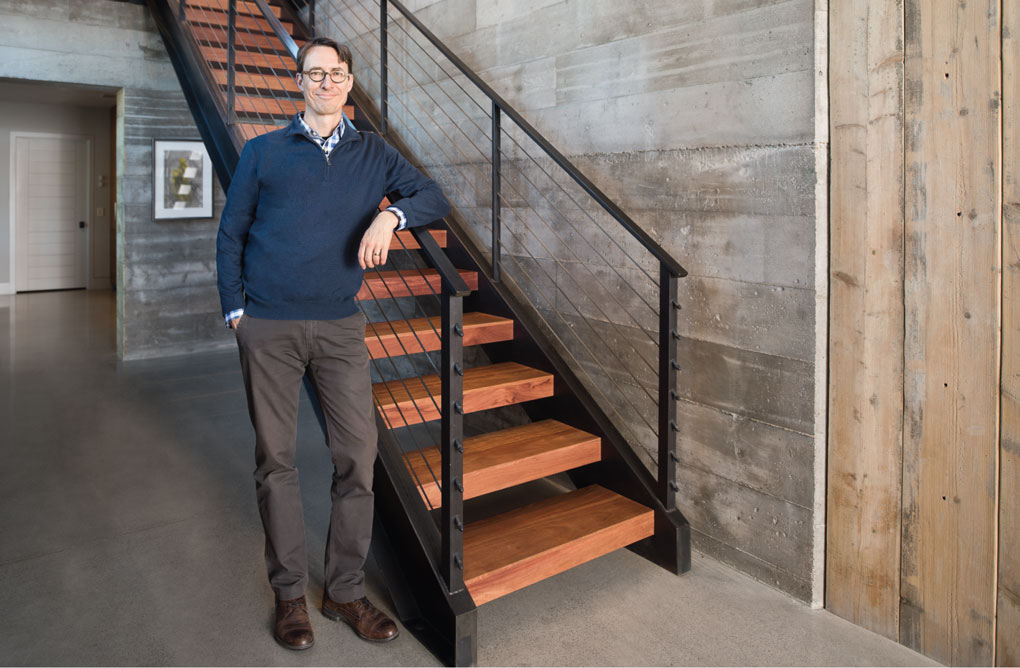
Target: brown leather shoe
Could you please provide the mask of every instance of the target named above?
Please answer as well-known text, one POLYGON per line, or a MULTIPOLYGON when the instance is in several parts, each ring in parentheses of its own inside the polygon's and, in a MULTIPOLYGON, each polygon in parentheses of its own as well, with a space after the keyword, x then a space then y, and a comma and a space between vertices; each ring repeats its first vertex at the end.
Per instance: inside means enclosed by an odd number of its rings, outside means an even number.
POLYGON ((296 599, 286 600, 277 600, 275 615, 275 625, 274 636, 281 645, 292 650, 303 650, 311 648, 314 643, 314 637, 307 609, 305 596, 296 599))
POLYGON ((374 642, 388 642, 398 637, 399 631, 394 621, 387 616, 364 597, 347 603, 338 603, 331 600, 328 595, 324 592, 322 608, 322 614, 333 621, 343 621, 352 627, 360 638, 374 642))

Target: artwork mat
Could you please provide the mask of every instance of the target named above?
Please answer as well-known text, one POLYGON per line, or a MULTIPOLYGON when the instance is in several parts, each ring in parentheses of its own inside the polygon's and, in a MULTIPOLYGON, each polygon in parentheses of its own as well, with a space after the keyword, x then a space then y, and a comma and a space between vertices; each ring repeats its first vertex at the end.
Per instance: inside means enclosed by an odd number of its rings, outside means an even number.
POLYGON ((212 208, 213 193, 211 160, 202 140, 190 139, 153 139, 153 215, 155 220, 180 219, 200 219, 212 217, 212 208), (198 171, 194 176, 199 182, 191 181, 181 194, 191 196, 191 192, 196 190, 197 202, 176 209, 173 205, 168 206, 167 198, 171 194, 167 176, 172 173, 174 166, 168 163, 168 158, 176 160, 187 152, 189 165, 187 171, 198 171))

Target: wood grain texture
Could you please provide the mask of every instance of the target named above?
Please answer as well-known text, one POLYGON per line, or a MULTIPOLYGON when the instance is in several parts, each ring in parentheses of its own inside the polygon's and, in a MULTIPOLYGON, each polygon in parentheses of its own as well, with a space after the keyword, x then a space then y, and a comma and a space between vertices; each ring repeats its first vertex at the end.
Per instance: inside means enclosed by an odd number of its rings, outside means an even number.
MULTIPOLYGON (((186 11, 187 19, 191 24, 201 24, 225 28, 228 24, 228 15, 227 11, 192 6, 189 1, 186 11)), ((261 32, 269 34, 273 33, 273 28, 260 12, 257 16, 243 12, 239 12, 234 21, 238 31, 246 31, 261 32)), ((292 32, 293 24, 287 21, 281 21, 282 26, 286 29, 288 33, 292 32)))
MULTIPOLYGON (((236 71, 235 76, 235 86, 268 92, 272 95, 283 93, 290 94, 300 94, 300 90, 293 76, 267 73, 236 71)), ((228 72, 223 69, 212 69, 214 82, 224 87, 228 85, 228 72)))
POLYGON ((999 387, 1000 267, 1001 190, 1000 91, 1001 31, 998 0, 951 2, 944 0, 905 0, 905 104, 906 172, 903 514, 902 518, 900 642, 943 663, 955 665, 989 665, 993 660, 999 387))
POLYGON ((277 97, 267 98, 244 95, 235 95, 235 110, 244 113, 257 114, 263 116, 283 116, 290 117, 304 109, 304 100, 277 97))
POLYGON ((464 537, 465 582, 476 604, 480 605, 647 537, 654 532, 654 514, 650 509, 598 486, 593 485, 466 526, 464 537))
MULTIPOLYGON (((203 8, 209 10, 216 10, 224 13, 228 10, 229 4, 228 0, 187 0, 187 7, 189 11, 193 8, 203 8)), ((264 16, 256 3, 240 1, 236 3, 236 10, 238 14, 254 16, 264 16)), ((270 4, 271 11, 279 18, 281 15, 281 8, 270 4)))
MULTIPOLYGON (((601 457, 601 441, 599 437, 554 420, 546 420, 465 439, 463 461, 464 499, 472 498, 599 461, 601 457)), ((431 447, 408 455, 408 465, 423 497, 433 508, 441 506, 441 489, 436 479, 441 468, 441 454, 438 447, 431 447)))
POLYGON ((1003 7, 1002 52, 1003 56, 1003 220, 1002 351, 999 505, 998 590, 996 616, 996 666, 1020 665, 1020 3, 1004 2, 1003 7))
MULTIPOLYGON (((274 32, 268 35, 238 30, 235 36, 235 45, 238 50, 261 51, 265 50, 272 51, 282 51, 284 47, 274 32)), ((226 28, 200 25, 192 25, 191 32, 200 43, 219 45, 226 48, 228 42, 226 28)), ((304 40, 294 39, 299 48, 303 45, 304 40)))
MULTIPOLYGON (((406 250, 419 249, 420 247, 410 230, 402 230, 396 232, 390 246, 390 250, 406 250)), ((440 248, 447 248, 447 230, 430 230, 430 234, 440 248)), ((391 203, 385 197, 380 205, 381 210, 387 208, 391 203)))
POLYGON ((903 8, 901 2, 870 1, 830 4, 831 171, 829 397, 829 430, 826 568, 826 606, 831 612, 892 639, 898 638, 901 457, 902 451, 903 291, 903 8))
MULTIPOLYGON (((235 52, 235 63, 238 68, 255 67, 275 70, 281 76, 293 76, 294 61, 286 52, 261 53, 252 51, 239 51, 235 52)), ((202 44, 199 50, 211 67, 226 68, 228 61, 227 49, 218 45, 202 44)))
MULTIPOLYGON (((240 123, 237 126, 245 140, 249 140, 259 135, 285 128, 286 124, 241 123, 240 123)), ((354 110, 353 105, 344 105, 344 112, 349 118, 353 118, 354 110)), ((285 123, 284 117, 280 117, 279 122, 285 123)))
MULTIPOLYGON (((554 388, 554 378, 552 374, 512 362, 466 369, 463 380, 464 412, 468 413, 552 396, 554 388)), ((429 375, 416 378, 375 383, 372 387, 376 405, 391 428, 395 428, 440 418, 440 379, 438 375, 429 375)))
MULTIPOLYGON (((389 298, 438 294, 441 287, 441 280, 437 271, 432 269, 414 270, 383 270, 376 272, 366 273, 362 287, 357 296, 358 300, 389 298)), ((459 270, 460 274, 471 290, 477 290, 478 282, 477 272, 459 270)))
MULTIPOLYGON (((389 356, 398 356, 442 349, 439 331, 442 323, 439 316, 427 318, 417 318, 409 320, 394 320, 382 322, 371 322, 366 325, 366 341, 370 356, 374 359, 389 356)), ((469 346, 513 339, 513 320, 476 312, 470 312, 463 315, 464 338, 463 345, 469 346)))

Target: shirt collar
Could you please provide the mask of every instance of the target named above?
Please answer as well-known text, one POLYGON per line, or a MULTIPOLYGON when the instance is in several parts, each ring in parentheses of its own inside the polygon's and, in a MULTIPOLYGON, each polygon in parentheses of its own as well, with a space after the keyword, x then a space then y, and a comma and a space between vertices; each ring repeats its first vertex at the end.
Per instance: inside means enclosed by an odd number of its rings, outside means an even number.
POLYGON ((332 133, 330 137, 322 137, 311 128, 303 118, 303 112, 298 112, 297 118, 304 133, 318 143, 322 144, 328 141, 334 137, 338 140, 342 138, 344 133, 345 119, 342 114, 339 123, 332 133))

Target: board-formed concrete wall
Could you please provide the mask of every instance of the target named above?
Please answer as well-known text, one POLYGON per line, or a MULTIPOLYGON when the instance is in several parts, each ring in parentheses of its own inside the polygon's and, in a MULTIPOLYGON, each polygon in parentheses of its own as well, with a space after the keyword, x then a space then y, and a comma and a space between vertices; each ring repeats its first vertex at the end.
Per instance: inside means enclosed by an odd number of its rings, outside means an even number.
MULTIPOLYGON (((824 36, 819 50, 816 26, 825 21, 814 0, 731 0, 618 2, 614 0, 408 0, 410 9, 690 271, 681 283, 680 480, 679 506, 693 524, 696 547, 806 601, 820 602, 822 513, 824 403, 815 379, 824 378, 825 280, 816 281, 816 246, 825 244, 824 191, 824 116, 824 36)), ((404 115, 442 118, 441 86, 418 90, 436 100, 404 115)), ((355 63, 355 72, 371 90, 376 79, 370 57, 355 63)), ((370 54, 374 37, 366 26, 355 26, 356 41, 370 54)), ((390 88, 418 76, 394 63, 390 88)), ((390 40, 395 59, 407 39, 393 23, 390 40)), ((400 90, 395 90, 390 113, 402 121, 400 90)), ((465 116, 485 129, 484 105, 465 116)), ((453 134, 455 123, 434 122, 441 134, 453 134)), ((435 75, 439 69, 426 63, 420 73, 435 75)), ((476 173, 484 177, 484 150, 476 173)), ((486 146, 483 132, 473 138, 486 146)))
MULTIPOLYGON (((156 138, 200 138, 153 20, 143 6, 123 2, 78 0, 0 0, 0 77, 30 81, 85 84, 118 88, 117 227, 118 352, 124 360, 179 353, 232 345, 232 338, 223 332, 215 286, 215 236, 224 194, 215 182, 214 217, 208 220, 153 221, 152 207, 152 140, 156 138)), ((0 225, 0 234, 7 234, 8 227, 0 225)))

